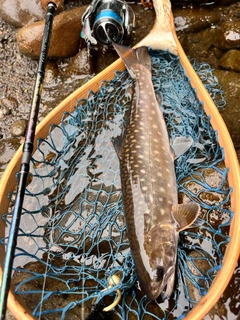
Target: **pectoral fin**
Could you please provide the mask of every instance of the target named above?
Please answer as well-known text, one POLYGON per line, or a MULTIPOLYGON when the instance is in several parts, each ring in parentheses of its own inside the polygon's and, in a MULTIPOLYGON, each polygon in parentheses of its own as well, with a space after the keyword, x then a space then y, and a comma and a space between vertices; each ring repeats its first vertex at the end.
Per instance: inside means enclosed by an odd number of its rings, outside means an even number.
POLYGON ((123 149, 124 142, 124 138, 120 136, 116 137, 113 141, 113 145, 118 156, 119 157, 120 157, 123 149))
POLYGON ((193 145, 193 141, 192 137, 179 136, 181 137, 176 137, 172 143, 171 142, 171 147, 173 151, 175 158, 175 160, 183 154, 193 145))
POLYGON ((178 231, 182 231, 184 229, 188 227, 195 221, 198 216, 200 211, 200 207, 199 204, 195 203, 191 202, 193 203, 185 204, 181 204, 173 205, 172 208, 172 212, 175 219, 179 225, 178 230, 178 231))

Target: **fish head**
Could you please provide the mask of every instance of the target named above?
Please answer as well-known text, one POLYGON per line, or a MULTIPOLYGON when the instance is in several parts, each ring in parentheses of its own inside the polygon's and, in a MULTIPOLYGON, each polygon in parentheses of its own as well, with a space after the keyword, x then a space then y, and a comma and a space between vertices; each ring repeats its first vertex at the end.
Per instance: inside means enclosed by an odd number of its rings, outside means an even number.
POLYGON ((175 269, 177 253, 178 236, 178 232, 170 226, 166 225, 162 227, 152 231, 150 235, 151 240, 150 267, 151 272, 149 272, 150 281, 148 283, 143 289, 147 295, 150 299, 155 300, 160 294, 163 300, 170 297, 172 293, 174 285, 175 277, 175 269))

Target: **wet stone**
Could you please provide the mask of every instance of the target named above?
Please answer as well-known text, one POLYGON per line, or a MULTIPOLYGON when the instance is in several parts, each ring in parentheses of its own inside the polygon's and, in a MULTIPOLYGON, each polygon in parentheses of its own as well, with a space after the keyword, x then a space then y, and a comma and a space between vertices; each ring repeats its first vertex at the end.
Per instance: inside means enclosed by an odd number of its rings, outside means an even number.
POLYGON ((10 114, 11 112, 8 108, 3 106, 4 107, 0 107, 0 119, 3 119, 5 116, 10 114))
POLYGON ((20 137, 24 135, 27 125, 27 120, 25 119, 20 119, 22 120, 18 120, 11 125, 10 132, 13 137, 20 137))
POLYGON ((31 0, 33 1, 25 0, 0 0, 0 16, 4 20, 9 24, 17 28, 22 27, 27 24, 36 21, 44 19, 45 15, 45 13, 41 6, 41 4, 40 0, 31 0))
POLYGON ((18 101, 13 97, 9 96, 7 97, 6 97, 0 100, 0 108, 4 108, 10 111, 5 111, 5 114, 10 114, 11 111, 10 110, 16 109, 18 106, 18 101))
POLYGON ((220 21, 221 16, 219 11, 215 9, 216 10, 210 10, 212 11, 202 8, 198 9, 200 8, 193 9, 187 8, 183 10, 181 9, 175 9, 173 13, 174 13, 174 20, 176 31, 191 32, 197 32, 204 29, 208 28, 214 25, 220 21))
POLYGON ((226 106, 222 111, 221 109, 221 114, 226 124, 235 146, 240 146, 240 134, 239 136, 240 128, 240 108, 238 107, 239 103, 240 89, 239 91, 240 85, 240 78, 238 73, 231 71, 219 70, 215 70, 214 73, 217 77, 222 88, 224 92, 224 96, 226 101, 226 106))
POLYGON ((56 77, 58 76, 59 72, 57 64, 54 62, 51 61, 47 63, 46 66, 45 74, 44 79, 44 83, 45 83, 49 84, 53 82, 56 77))
MULTIPOLYGON (((80 33, 82 28, 81 19, 82 14, 86 11, 86 6, 81 6, 81 7, 70 10, 62 13, 56 16, 54 20, 48 56, 50 58, 54 57, 63 58, 74 56, 78 52, 79 48, 80 38, 80 33)), ((17 40, 19 48, 21 53, 32 58, 38 58, 40 53, 42 38, 45 22, 46 21, 42 20, 28 25, 19 30, 17 36, 17 40)))
POLYGON ((69 64, 67 69, 66 70, 66 74, 69 75, 89 75, 93 73, 93 64, 92 57, 89 56, 86 48, 83 48, 77 55, 73 57, 69 64))
POLYGON ((219 61, 219 66, 224 69, 227 70, 238 72, 240 72, 240 50, 236 50, 236 49, 234 50, 230 50, 223 55, 219 61))
POLYGON ((5 164, 9 162, 17 150, 19 146, 19 140, 16 138, 12 138, 14 139, 2 139, 0 142, 0 164, 5 164))
POLYGON ((227 21, 218 25, 216 29, 214 31, 214 36, 213 43, 216 48, 226 50, 237 48, 240 48, 240 21, 227 21))

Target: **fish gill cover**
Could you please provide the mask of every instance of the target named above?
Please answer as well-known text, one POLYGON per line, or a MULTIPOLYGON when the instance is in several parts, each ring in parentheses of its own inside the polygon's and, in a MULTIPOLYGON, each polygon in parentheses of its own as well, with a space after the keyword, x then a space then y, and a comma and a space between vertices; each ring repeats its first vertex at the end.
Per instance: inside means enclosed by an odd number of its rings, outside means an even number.
MULTIPOLYGON (((112 313, 112 319, 181 319, 205 295, 222 263, 225 248, 229 240, 228 232, 232 214, 230 210, 230 189, 227 183, 227 169, 224 165, 224 152, 218 144, 217 132, 212 129, 209 118, 205 113, 180 64, 178 58, 166 52, 158 51, 150 51, 152 62, 153 82, 156 93, 160 92, 163 100, 162 108, 171 140, 178 136, 191 136, 194 142, 190 149, 176 160, 175 164, 180 202, 196 201, 201 207, 201 216, 192 227, 180 233, 177 264, 177 276, 173 295, 170 300, 149 301, 139 289, 129 246, 124 219, 118 158, 112 144, 112 138, 123 134, 132 98, 131 79, 126 71, 118 72, 113 80, 108 82, 104 81, 97 93, 89 92, 88 98, 78 101, 74 113, 64 113, 61 124, 51 126, 47 139, 38 141, 38 148, 31 160, 31 174, 27 188, 17 245, 13 278, 17 294, 21 295, 31 309, 34 316, 44 319, 85 319, 91 311, 92 298, 97 297, 97 302, 103 299, 106 304, 111 304, 116 296, 116 288, 122 291, 122 299, 112 313), (108 278, 116 274, 121 280, 119 284, 104 291, 108 286, 108 278)), ((224 101, 220 87, 209 66, 191 61, 218 107, 224 107, 224 101)), ((15 194, 10 194, 11 206, 4 218, 9 225, 15 194)), ((7 238, 0 241, 6 244, 7 238)))

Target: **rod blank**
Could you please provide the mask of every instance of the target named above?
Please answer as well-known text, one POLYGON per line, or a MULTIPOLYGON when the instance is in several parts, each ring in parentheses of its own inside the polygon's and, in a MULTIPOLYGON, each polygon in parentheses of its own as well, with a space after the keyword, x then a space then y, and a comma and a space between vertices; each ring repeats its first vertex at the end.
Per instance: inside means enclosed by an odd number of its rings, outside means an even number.
POLYGON ((48 49, 49 47, 53 21, 55 12, 57 7, 54 2, 48 2, 47 11, 41 49, 37 73, 30 114, 25 138, 25 142, 23 146, 23 152, 20 169, 18 176, 18 186, 15 203, 9 235, 4 264, 1 287, 0 298, 0 319, 4 320, 6 312, 8 294, 10 287, 12 270, 15 251, 23 204, 27 180, 30 164, 31 155, 33 150, 35 133, 38 117, 42 88, 46 65, 48 49))

